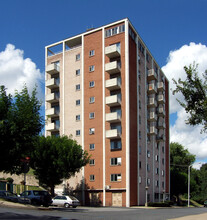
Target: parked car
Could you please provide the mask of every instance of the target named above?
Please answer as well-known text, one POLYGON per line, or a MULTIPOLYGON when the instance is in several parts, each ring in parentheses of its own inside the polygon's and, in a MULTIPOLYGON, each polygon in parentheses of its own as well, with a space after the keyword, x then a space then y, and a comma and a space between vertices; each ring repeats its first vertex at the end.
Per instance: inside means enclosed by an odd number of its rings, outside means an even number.
POLYGON ((204 207, 207 207, 207 200, 205 200, 204 203, 204 207))
POLYGON ((75 208, 79 205, 80 205, 80 203, 78 199, 73 196, 67 195, 63 195, 61 196, 57 196, 52 199, 52 205, 57 206, 64 206, 65 208, 69 208, 71 205, 74 209, 75 208))
POLYGON ((38 190, 27 190, 29 191, 25 191, 19 195, 19 200, 23 202, 25 198, 30 204, 35 205, 42 205, 47 207, 52 204, 52 198, 48 191, 38 190))
POLYGON ((17 195, 14 194, 8 191, 4 190, 0 190, 0 198, 4 198, 6 200, 14 202, 18 202, 18 198, 17 195))

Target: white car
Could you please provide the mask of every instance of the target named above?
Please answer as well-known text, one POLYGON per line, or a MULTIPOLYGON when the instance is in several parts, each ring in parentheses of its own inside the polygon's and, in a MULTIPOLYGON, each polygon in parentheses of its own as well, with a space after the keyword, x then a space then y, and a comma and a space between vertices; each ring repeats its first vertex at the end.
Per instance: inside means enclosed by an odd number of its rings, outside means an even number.
POLYGON ((52 205, 57 206, 64 206, 65 208, 69 208, 71 205, 74 209, 75 208, 79 205, 80 205, 80 203, 78 199, 73 196, 68 196, 64 195, 62 196, 57 196, 52 199, 52 205))

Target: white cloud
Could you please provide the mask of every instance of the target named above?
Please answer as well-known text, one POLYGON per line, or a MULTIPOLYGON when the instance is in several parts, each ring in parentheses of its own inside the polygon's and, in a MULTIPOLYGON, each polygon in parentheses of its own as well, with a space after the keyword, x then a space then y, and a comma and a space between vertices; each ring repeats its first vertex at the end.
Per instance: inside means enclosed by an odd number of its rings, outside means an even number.
POLYGON ((38 87, 38 97, 44 100, 43 97, 44 93, 43 95, 42 89, 40 83, 44 76, 41 73, 39 69, 37 69, 36 64, 29 58, 24 58, 24 51, 19 49, 16 49, 14 45, 8 43, 5 49, 5 50, 0 52, 0 85, 4 85, 7 89, 7 92, 13 94, 15 90, 21 91, 24 84, 25 82, 27 86, 30 92, 31 92, 35 85, 39 86, 38 87))
MULTIPOLYGON (((187 147, 190 153, 195 154, 197 159, 203 159, 207 158, 207 135, 200 133, 202 126, 194 126, 186 125, 185 120, 186 122, 187 116, 185 111, 179 104, 176 99, 183 100, 183 98, 181 94, 172 95, 172 91, 170 91, 170 113, 173 113, 177 112, 177 118, 174 125, 170 129, 170 142, 178 142, 184 146, 187 147)), ((198 69, 199 76, 202 77, 202 73, 207 69, 207 46, 200 44, 190 43, 189 45, 185 45, 175 51, 171 51, 167 60, 167 63, 162 69, 168 78, 170 83, 170 88, 175 90, 175 85, 173 84, 172 79, 178 80, 179 77, 184 81, 186 77, 183 67, 194 63, 199 64, 198 69)))

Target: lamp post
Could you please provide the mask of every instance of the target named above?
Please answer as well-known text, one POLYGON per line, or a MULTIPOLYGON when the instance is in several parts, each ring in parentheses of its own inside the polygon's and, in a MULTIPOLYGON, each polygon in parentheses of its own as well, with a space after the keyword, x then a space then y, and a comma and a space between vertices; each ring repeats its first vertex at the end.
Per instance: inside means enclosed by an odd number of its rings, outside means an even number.
POLYGON ((148 186, 145 187, 146 191, 146 200, 145 205, 147 208, 148 204, 147 198, 148 196, 148 186))
POLYGON ((188 207, 190 207, 190 169, 192 165, 189 165, 188 168, 188 207))
POLYGON ((165 190, 163 190, 163 204, 165 200, 165 190))

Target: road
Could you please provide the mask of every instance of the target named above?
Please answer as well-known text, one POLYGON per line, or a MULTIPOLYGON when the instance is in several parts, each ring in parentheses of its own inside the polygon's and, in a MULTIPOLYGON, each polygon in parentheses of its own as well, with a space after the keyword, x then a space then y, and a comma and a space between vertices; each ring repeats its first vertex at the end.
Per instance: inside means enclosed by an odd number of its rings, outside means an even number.
POLYGON ((0 219, 21 219, 38 220, 42 219, 47 220, 105 220, 162 220, 173 219, 185 216, 188 216, 185 218, 180 218, 188 220, 190 219, 197 220, 207 219, 207 208, 161 208, 157 209, 151 208, 145 209, 147 208, 123 208, 103 207, 99 208, 85 207, 80 207, 75 209, 71 208, 66 209, 64 208, 58 208, 40 209, 36 208, 34 209, 22 208, 0 207, 0 219))

